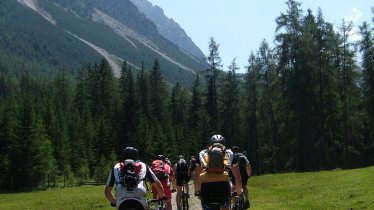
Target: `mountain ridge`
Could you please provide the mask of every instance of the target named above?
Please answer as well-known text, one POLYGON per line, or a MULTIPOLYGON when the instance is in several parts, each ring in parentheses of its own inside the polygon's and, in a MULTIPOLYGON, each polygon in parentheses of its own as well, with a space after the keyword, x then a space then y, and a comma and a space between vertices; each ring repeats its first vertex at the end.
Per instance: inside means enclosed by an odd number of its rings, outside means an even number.
POLYGON ((153 4, 147 0, 129 0, 136 5, 141 12, 155 24, 160 33, 166 38, 174 43, 179 47, 188 53, 189 53, 195 57, 200 60, 205 60, 205 55, 197 46, 187 34, 183 28, 173 19, 166 16, 162 8, 158 6, 153 4))
MULTIPOLYGON (((53 25, 54 30, 61 30, 69 36, 79 41, 93 50, 99 55, 106 58, 112 66, 114 72, 118 77, 122 63, 125 59, 129 65, 136 69, 140 69, 140 64, 143 63, 149 68, 153 65, 154 60, 158 59, 161 65, 161 71, 165 78, 172 83, 179 82, 187 85, 191 83, 197 72, 206 68, 206 61, 198 59, 176 45, 158 33, 156 26, 149 20, 128 0, 121 1, 117 0, 84 0, 80 1, 66 0, 17 0, 16 2, 38 15, 53 25), (129 14, 124 14, 128 11, 129 14)), ((79 62, 79 57, 73 57, 74 62, 79 62)))

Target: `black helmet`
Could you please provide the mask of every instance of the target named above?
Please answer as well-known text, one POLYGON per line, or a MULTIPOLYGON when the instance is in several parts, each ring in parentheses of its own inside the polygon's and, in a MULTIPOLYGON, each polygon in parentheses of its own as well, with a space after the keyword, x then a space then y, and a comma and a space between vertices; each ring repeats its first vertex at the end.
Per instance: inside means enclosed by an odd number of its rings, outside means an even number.
POLYGON ((231 150, 232 150, 233 153, 239 153, 240 149, 238 146, 233 146, 231 150))
POLYGON ((156 160, 160 160, 165 161, 165 159, 164 155, 157 155, 156 158, 156 160))
POLYGON ((124 160, 128 159, 137 160, 138 158, 138 150, 136 148, 132 147, 127 147, 123 149, 123 151, 122 156, 124 160))
POLYGON ((213 145, 213 143, 217 143, 224 144, 225 142, 225 138, 221 135, 213 135, 210 140, 213 145))

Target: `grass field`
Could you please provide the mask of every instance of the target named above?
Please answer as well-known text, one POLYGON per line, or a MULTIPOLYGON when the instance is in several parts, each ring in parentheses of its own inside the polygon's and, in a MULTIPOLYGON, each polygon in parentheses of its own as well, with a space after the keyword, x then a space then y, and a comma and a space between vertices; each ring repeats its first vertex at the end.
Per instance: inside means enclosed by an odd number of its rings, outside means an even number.
MULTIPOLYGON (((339 170, 308 173, 291 173, 259 176, 250 178, 248 186, 251 196, 251 209, 332 209, 374 209, 374 167, 351 170, 339 170)), ((73 187, 53 189, 23 193, 9 194, 0 194, 0 210, 17 209, 90 209, 113 209, 106 200, 103 193, 104 186, 83 186, 79 187, 73 187)))

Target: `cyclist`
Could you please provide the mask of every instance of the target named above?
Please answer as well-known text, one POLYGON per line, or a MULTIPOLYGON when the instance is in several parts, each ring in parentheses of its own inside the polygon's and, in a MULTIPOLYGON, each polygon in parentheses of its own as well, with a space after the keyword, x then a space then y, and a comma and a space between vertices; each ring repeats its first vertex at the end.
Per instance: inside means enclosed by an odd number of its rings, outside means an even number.
POLYGON ((176 173, 176 178, 177 192, 176 201, 178 210, 181 209, 181 202, 182 188, 184 184, 186 191, 187 195, 189 192, 189 188, 188 183, 190 179, 189 174, 189 167, 187 162, 184 158, 183 155, 179 155, 177 163, 174 165, 174 169, 176 173))
MULTIPOLYGON (((247 187, 246 187, 249 177, 250 179, 251 173, 252 171, 251 166, 247 158, 244 154, 240 152, 240 148, 237 146, 233 146, 232 148, 232 152, 233 152, 235 156, 237 156, 240 173, 241 174, 242 184, 243 194, 245 199, 244 204, 244 206, 246 209, 250 207, 249 197, 249 193, 247 187)), ((235 189, 235 177, 232 177, 232 182, 235 189)))
POLYGON ((123 149, 122 160, 113 167, 110 172, 105 188, 104 193, 106 197, 111 203, 112 206, 116 206, 119 210, 131 208, 142 209, 146 209, 147 207, 145 196, 146 196, 146 190, 143 184, 143 180, 146 179, 150 182, 157 192, 159 198, 165 197, 163 188, 161 182, 157 178, 150 168, 144 163, 138 160, 138 150, 133 147, 127 147, 123 149), (112 190, 116 183, 115 196, 113 195, 112 190))
POLYGON ((169 166, 172 166, 172 164, 168 157, 165 157, 165 160, 169 166))
POLYGON ((202 208, 206 210, 219 207, 223 210, 229 209, 230 205, 230 195, 231 197, 229 170, 231 169, 236 180, 239 181, 236 187, 238 196, 242 194, 241 178, 237 158, 233 154, 231 150, 224 148, 225 138, 221 135, 213 135, 210 139, 210 145, 208 148, 201 151, 198 156, 194 180, 195 196, 200 196, 202 208))
POLYGON ((194 174, 196 167, 196 160, 195 156, 191 156, 191 158, 189 162, 189 169, 190 173, 189 173, 191 178, 195 177, 194 176, 194 174))
MULTIPOLYGON (((171 198, 172 198, 171 193, 172 191, 175 192, 175 181, 173 169, 171 167, 167 162, 164 156, 165 155, 157 155, 156 159, 152 163, 152 170, 160 181, 163 187, 165 195, 166 195, 167 199, 167 209, 170 210, 172 209, 171 198), (171 190, 171 185, 172 183, 173 190, 171 190)), ((156 189, 152 186, 153 198, 157 198, 157 193, 156 189)))

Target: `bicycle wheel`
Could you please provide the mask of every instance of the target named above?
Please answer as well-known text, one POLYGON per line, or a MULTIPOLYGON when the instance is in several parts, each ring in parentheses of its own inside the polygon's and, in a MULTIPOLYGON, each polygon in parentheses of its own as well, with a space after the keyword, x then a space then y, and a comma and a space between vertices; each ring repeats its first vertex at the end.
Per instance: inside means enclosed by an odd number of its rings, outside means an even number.
POLYGON ((188 210, 189 209, 188 198, 188 194, 183 192, 182 197, 182 209, 184 210, 188 210))
POLYGON ((159 210, 167 210, 167 206, 166 201, 163 201, 160 203, 159 210))

